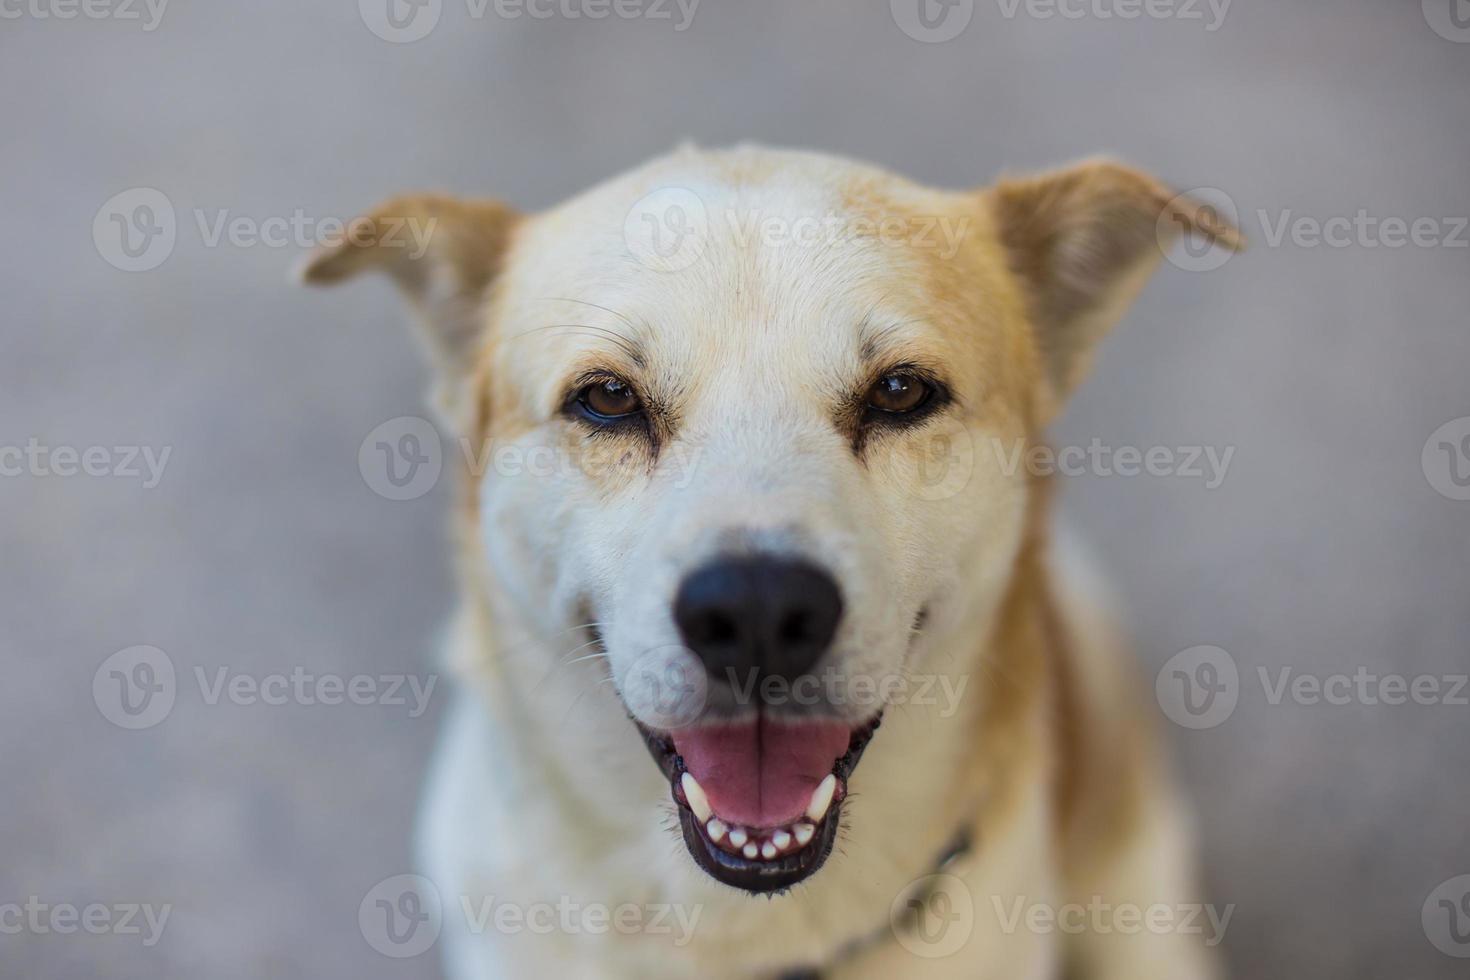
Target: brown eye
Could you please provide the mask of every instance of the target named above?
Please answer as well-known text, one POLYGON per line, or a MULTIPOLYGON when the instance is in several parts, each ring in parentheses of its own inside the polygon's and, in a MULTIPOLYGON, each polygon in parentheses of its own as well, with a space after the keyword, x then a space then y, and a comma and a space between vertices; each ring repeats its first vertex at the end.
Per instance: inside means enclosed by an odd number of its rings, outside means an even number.
POLYGON ((640 400, 630 385, 616 378, 608 378, 591 383, 581 390, 576 401, 593 417, 603 419, 614 419, 632 415, 640 411, 642 407, 640 400))
POLYGON ((895 372, 880 379, 869 391, 867 401, 869 407, 883 413, 904 414, 914 411, 928 402, 934 391, 933 386, 915 374, 903 372, 895 372))

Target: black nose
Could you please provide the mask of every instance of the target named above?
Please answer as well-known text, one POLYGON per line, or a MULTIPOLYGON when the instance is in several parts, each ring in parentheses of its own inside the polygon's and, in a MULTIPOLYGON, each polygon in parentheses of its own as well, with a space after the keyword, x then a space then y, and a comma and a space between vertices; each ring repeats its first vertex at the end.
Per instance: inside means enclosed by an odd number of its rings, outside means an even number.
POLYGON ((808 673, 833 640, 844 607, 837 583, 825 571, 804 562, 767 557, 721 558, 691 573, 680 586, 674 607, 674 617, 687 646, 700 657, 711 675, 744 686, 751 677, 779 676, 791 681, 808 673))

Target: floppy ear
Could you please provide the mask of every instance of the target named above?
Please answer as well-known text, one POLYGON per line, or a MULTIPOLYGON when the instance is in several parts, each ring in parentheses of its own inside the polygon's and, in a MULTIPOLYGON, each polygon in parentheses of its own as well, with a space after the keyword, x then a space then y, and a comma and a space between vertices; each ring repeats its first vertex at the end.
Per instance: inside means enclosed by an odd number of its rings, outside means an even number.
POLYGON ((1047 414, 1052 414, 1087 372, 1095 345, 1128 308, 1175 237, 1186 230, 1233 252, 1245 247, 1238 230, 1206 204, 1178 195, 1154 178, 1111 161, 1097 160, 1030 178, 1003 180, 987 192, 1013 273, 1019 278, 1047 372, 1051 396, 1047 414))
POLYGON ((473 368, 473 350, 483 328, 482 305, 487 288, 499 271, 506 248, 520 215, 506 205, 490 200, 462 200, 440 195, 409 195, 392 199, 349 223, 342 242, 319 248, 308 257, 300 272, 305 283, 334 284, 367 270, 381 270, 391 276, 412 306, 440 380, 441 392, 446 393, 473 368))

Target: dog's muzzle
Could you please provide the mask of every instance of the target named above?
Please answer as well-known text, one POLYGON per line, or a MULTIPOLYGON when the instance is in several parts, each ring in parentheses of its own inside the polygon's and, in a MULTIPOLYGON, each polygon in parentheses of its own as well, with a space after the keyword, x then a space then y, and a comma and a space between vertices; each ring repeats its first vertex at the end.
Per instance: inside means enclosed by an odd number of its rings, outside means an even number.
POLYGON ((718 693, 722 708, 718 718, 706 717, 666 732, 639 724, 649 748, 670 782, 687 847, 700 867, 721 882, 752 892, 783 891, 814 873, 825 862, 835 841, 849 777, 879 722, 876 716, 858 726, 808 705, 797 713, 765 700, 770 681, 789 692, 810 676, 834 642, 843 614, 842 592, 830 574, 809 562, 773 556, 721 556, 689 574, 678 590, 672 614, 686 646, 699 658, 710 678, 712 701, 718 693))

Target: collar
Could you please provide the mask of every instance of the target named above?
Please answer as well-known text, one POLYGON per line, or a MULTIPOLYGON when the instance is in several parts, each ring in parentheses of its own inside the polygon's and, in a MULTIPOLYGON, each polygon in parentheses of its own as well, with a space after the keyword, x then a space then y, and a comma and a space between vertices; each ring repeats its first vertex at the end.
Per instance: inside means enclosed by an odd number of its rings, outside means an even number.
MULTIPOLYGON (((878 928, 850 942, 840 949, 828 968, 852 959, 869 949, 886 941, 896 934, 909 932, 915 929, 922 914, 934 895, 936 883, 933 879, 938 875, 955 873, 963 862, 974 851, 974 836, 968 821, 958 829, 927 872, 916 879, 911 889, 894 904, 895 910, 887 926, 878 928)), ((779 973, 779 980, 820 980, 824 968, 802 967, 779 973)))

